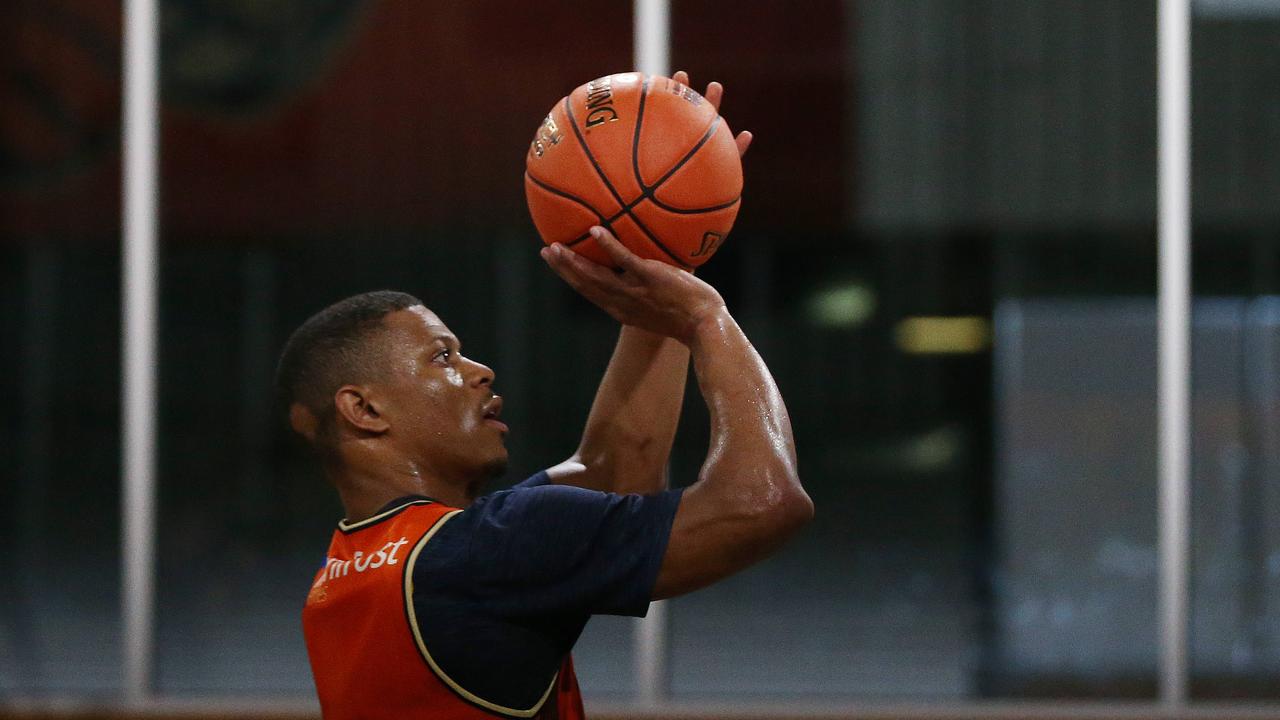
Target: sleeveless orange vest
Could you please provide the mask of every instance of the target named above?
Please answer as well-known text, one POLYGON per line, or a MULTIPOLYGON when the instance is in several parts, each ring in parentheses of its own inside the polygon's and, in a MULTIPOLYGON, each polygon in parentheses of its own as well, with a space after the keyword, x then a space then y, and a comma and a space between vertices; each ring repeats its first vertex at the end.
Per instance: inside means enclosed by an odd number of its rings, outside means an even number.
POLYGON ((506 708, 472 694, 452 681, 437 664, 422 639, 414 607, 412 569, 419 553, 430 552, 429 540, 459 510, 426 500, 414 500, 361 522, 341 525, 333 536, 325 564, 316 575, 303 611, 303 626, 311 666, 324 718, 331 720, 366 718, 431 718, 435 720, 468 720, 493 717, 532 718, 539 720, 583 720, 582 700, 570 656, 566 657, 558 673, 539 702, 530 708, 506 708))

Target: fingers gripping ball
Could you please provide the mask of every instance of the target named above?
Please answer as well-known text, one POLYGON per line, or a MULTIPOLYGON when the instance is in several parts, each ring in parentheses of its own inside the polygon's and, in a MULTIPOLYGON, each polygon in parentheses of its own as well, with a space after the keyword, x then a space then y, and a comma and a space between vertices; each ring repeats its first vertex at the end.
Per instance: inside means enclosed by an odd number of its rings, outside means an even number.
POLYGON ((740 204, 743 170, 732 132, 710 102, 688 87, 664 77, 627 73, 602 77, 579 87, 555 105, 538 129, 527 155, 525 181, 526 197, 535 226, 547 245, 560 242, 600 264, 614 264, 587 232, 592 225, 604 225, 635 254, 688 269, 701 265, 719 248, 734 223, 740 204))

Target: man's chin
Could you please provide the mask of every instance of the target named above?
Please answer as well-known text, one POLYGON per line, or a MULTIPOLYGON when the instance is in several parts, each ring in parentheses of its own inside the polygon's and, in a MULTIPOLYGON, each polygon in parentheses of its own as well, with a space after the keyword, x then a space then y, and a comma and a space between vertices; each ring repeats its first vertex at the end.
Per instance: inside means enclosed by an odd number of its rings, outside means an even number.
POLYGON ((505 474, 508 467, 508 459, 505 453, 501 457, 495 458, 485 464, 477 474, 479 478, 467 485, 467 494, 470 500, 475 500, 491 482, 500 478, 505 474))
POLYGON ((484 467, 484 475, 487 481, 491 481, 500 478, 506 473, 509 464, 509 460, 505 450, 500 457, 496 457, 490 460, 484 467))

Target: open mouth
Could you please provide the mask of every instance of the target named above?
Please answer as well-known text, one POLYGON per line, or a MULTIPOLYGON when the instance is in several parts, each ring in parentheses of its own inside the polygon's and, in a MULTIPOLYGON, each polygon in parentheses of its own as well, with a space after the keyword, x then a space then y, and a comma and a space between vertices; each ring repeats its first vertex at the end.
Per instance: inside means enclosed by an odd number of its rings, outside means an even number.
POLYGON ((502 410, 503 402, 501 396, 495 396, 484 406, 483 416, 485 420, 496 419, 500 416, 502 410))
POLYGON ((500 396, 496 396, 484 407, 483 414, 483 419, 485 423, 495 427, 504 432, 508 431, 508 426, 499 419, 502 409, 503 401, 500 396))

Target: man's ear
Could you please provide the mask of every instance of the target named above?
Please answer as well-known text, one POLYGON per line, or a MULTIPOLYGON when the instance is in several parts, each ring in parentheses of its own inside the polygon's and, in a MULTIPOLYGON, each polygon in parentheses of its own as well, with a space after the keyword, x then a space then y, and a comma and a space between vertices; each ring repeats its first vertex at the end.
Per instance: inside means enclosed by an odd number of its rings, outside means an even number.
POLYGON ((373 402, 368 388, 354 385, 345 385, 336 391, 334 399, 336 412, 341 419, 357 429, 374 434, 381 434, 389 430, 390 424, 381 414, 373 402))

